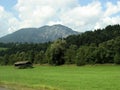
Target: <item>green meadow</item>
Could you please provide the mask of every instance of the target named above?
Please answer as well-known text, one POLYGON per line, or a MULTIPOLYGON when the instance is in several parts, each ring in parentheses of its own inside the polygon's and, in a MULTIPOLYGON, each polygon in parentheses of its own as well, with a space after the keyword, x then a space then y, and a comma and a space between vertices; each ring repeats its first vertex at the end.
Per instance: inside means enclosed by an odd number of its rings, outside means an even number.
POLYGON ((0 51, 5 50, 7 50, 7 48, 1 48, 0 46, 0 51))
POLYGON ((70 65, 70 66, 65 65, 63 66, 34 66, 34 68, 30 69, 16 69, 15 67, 11 66, 0 66, 0 86, 1 86, 13 89, 14 90, 120 90, 120 66, 114 65, 98 65, 90 66, 90 65, 79 67, 70 65))

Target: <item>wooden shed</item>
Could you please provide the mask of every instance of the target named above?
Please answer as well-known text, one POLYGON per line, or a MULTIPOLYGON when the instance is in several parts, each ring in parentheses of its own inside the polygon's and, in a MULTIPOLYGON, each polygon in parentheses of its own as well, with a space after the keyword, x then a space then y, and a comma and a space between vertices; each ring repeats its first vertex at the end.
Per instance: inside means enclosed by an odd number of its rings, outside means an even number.
POLYGON ((21 61, 14 63, 14 65, 15 67, 20 69, 31 68, 33 67, 31 62, 29 61, 21 61))

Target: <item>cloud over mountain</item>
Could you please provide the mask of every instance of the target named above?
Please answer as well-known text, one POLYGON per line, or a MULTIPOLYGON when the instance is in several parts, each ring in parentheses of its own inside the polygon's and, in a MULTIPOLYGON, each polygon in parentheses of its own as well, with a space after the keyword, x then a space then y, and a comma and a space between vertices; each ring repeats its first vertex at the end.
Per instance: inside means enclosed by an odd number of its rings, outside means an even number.
POLYGON ((67 26, 73 29, 74 30, 82 32, 88 30, 94 29, 101 28, 105 27, 106 25, 113 24, 120 24, 120 1, 118 0, 116 0, 116 3, 113 3, 109 1, 104 2, 106 3, 101 2, 101 0, 91 0, 91 2, 85 5, 83 5, 79 2, 82 0, 18 0, 17 4, 12 8, 13 11, 11 12, 4 9, 4 7, 0 6, 0 29, 0 36, 13 32, 21 28, 30 27, 39 27, 45 25, 62 24, 67 26))

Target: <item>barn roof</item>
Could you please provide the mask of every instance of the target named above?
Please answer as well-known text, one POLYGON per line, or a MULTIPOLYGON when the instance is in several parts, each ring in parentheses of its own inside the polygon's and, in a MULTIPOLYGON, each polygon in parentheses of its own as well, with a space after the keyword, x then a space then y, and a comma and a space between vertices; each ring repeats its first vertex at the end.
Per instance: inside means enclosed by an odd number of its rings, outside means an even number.
POLYGON ((19 61, 13 64, 15 64, 15 65, 19 64, 23 64, 32 63, 28 61, 19 61))

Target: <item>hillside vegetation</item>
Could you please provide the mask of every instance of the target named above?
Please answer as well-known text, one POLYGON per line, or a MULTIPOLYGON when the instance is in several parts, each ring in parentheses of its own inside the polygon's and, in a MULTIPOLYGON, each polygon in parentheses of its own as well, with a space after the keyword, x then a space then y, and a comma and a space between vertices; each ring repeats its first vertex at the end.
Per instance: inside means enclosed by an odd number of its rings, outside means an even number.
POLYGON ((35 44, 25 43, 6 43, 8 44, 1 43, 0 45, 3 49, 5 47, 10 49, 0 51, 0 64, 3 65, 10 65, 17 61, 23 61, 27 60, 30 61, 35 64, 45 64, 56 65, 71 64, 75 64, 79 66, 89 64, 103 64, 107 63, 120 64, 120 25, 110 25, 105 28, 92 31, 88 31, 84 33, 77 35, 73 35, 69 36, 66 38, 59 39, 53 42, 44 43, 40 44, 39 43, 35 44))

